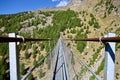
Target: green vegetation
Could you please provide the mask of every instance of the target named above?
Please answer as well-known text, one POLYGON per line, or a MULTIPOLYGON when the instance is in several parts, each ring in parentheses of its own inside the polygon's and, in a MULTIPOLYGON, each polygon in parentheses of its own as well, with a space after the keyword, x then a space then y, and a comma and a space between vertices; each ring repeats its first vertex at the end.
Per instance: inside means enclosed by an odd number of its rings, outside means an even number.
MULTIPOLYGON (((82 54, 83 51, 86 46, 87 42, 79 41, 77 43, 77 48, 82 54)), ((77 38, 87 38, 87 34, 85 33, 83 33, 83 29, 79 30, 81 31, 77 31, 76 39, 77 38)))
POLYGON ((25 54, 25 59, 29 59, 31 55, 31 53, 30 55, 26 49, 24 56, 25 54))
POLYGON ((103 18, 106 18, 107 15, 111 14, 112 11, 114 10, 114 11, 116 11, 116 12, 118 11, 117 7, 113 5, 113 1, 112 0, 101 0, 100 2, 98 2, 98 4, 96 4, 95 9, 97 11, 99 10, 99 6, 102 6, 103 7, 104 6, 105 7, 104 16, 103 18), (104 5, 105 5, 105 6, 104 5))
POLYGON ((28 80, 34 80, 34 78, 32 74, 31 73, 28 77, 28 80))
POLYGON ((66 28, 72 28, 77 26, 80 27, 81 25, 80 21, 81 23, 81 21, 78 17, 77 19, 78 14, 73 11, 69 10, 65 11, 61 11, 55 12, 55 14, 53 18, 53 21, 54 25, 60 29, 60 31, 64 31, 66 28))
POLYGON ((100 65, 95 73, 98 74, 104 69, 104 65, 105 59, 103 59, 100 65))
POLYGON ((116 33, 119 37, 120 35, 120 29, 119 27, 116 31, 116 33))
POLYGON ((32 57, 35 59, 37 55, 38 49, 37 51, 37 46, 33 46, 32 50, 33 49, 32 57))
POLYGON ((31 12, 29 13, 25 12, 23 13, 16 14, 8 15, 0 15, 0 25, 1 27, 5 27, 5 31, 3 32, 9 33, 10 32, 14 32, 18 33, 18 32, 22 27, 23 26, 19 23, 22 22, 28 19, 33 17, 33 13, 31 12))
POLYGON ((67 45, 69 48, 71 44, 70 45, 70 41, 67 45))
POLYGON ((90 14, 90 18, 89 22, 88 22, 90 26, 94 26, 92 27, 99 29, 97 28, 101 28, 100 27, 99 23, 98 23, 96 18, 95 18, 93 14, 90 14))
POLYGON ((35 60, 34 58, 33 65, 33 67, 36 63, 37 64, 36 58, 35 60))
POLYGON ((76 32, 75 28, 74 30, 73 28, 70 32, 73 34, 77 33, 76 32))
POLYGON ((79 76, 79 80, 81 80, 81 79, 84 74, 85 72, 86 74, 87 68, 83 67, 81 68, 78 78, 79 76))
POLYGON ((40 47, 41 45, 41 50, 43 51, 45 47, 43 43, 41 43, 40 47))
POLYGON ((20 65, 20 73, 21 75, 25 75, 26 71, 25 73, 25 67, 23 63, 21 64, 20 65))
POLYGON ((95 78, 96 77, 92 76, 88 79, 91 80, 95 80, 95 78))
MULTIPOLYGON (((104 69, 104 65, 105 59, 103 59, 100 65, 97 70, 97 71, 94 72, 99 75, 100 72, 104 69)), ((95 80, 95 77, 93 76, 91 76, 89 80, 95 80)))
POLYGON ((50 11, 52 12, 44 12, 40 11, 40 14, 42 14, 46 16, 47 17, 52 15, 50 14, 55 12, 50 11))
MULTIPOLYGON (((66 29, 68 28, 72 28, 77 26, 80 27, 81 26, 80 19, 76 17, 79 15, 73 11, 69 10, 66 11, 59 11, 49 12, 49 14, 52 13, 50 14, 54 14, 53 19, 53 26, 50 26, 50 25, 44 28, 40 29, 36 28, 37 29, 34 29, 33 33, 33 37, 37 37, 48 38, 58 38, 60 35, 61 30, 62 32, 66 29)), ((41 44, 45 46, 42 47, 45 48, 47 52, 49 51, 49 47, 48 42, 44 42, 41 44)), ((51 48, 53 48, 54 44, 52 40, 50 43, 51 44, 51 48)))
POLYGON ((119 73, 116 73, 115 77, 116 75, 116 79, 119 79, 119 73))
MULTIPOLYGON (((116 35, 119 36, 120 36, 120 29, 119 27, 116 31, 116 35)), ((119 49, 120 49, 120 43, 116 43, 116 50, 119 49)))
POLYGON ((8 58, 8 44, 6 43, 0 43, 0 80, 9 80, 9 70, 8 72, 9 68, 9 62, 7 62, 8 58))
POLYGON ((39 78, 41 78, 45 76, 45 74, 42 69, 40 69, 39 74, 39 78))
MULTIPOLYGON (((59 38, 60 34, 60 32, 62 32, 66 29, 70 28, 81 27, 83 24, 79 18, 78 17, 78 13, 71 10, 66 10, 68 11, 60 11, 44 12, 39 12, 45 16, 41 19, 39 17, 35 17, 35 13, 31 12, 19 13, 20 14, 6 15, 0 15, 0 29, 1 27, 5 27, 5 28, 4 32, 0 32, 0 36, 6 35, 11 32, 15 32, 24 37, 27 38, 33 37, 34 38, 59 38), (50 25, 43 28, 37 28, 38 23, 39 24, 43 24, 43 26, 46 22, 47 21, 43 18, 46 17, 50 16, 53 15, 53 25, 50 25), (36 26, 36 27, 33 31, 33 33, 29 32, 28 33, 20 32, 19 34, 20 29, 24 27, 29 27, 31 26, 36 26), (26 21, 26 23, 23 22, 26 21)), ((47 53, 46 56, 50 50, 49 44, 48 40, 46 43, 46 41, 41 43, 32 42, 28 42, 27 41, 26 46, 23 44, 21 44, 17 47, 19 47, 19 51, 21 50, 25 51, 25 53, 24 55, 26 59, 28 59, 32 56, 34 58, 36 58, 36 57, 39 52, 38 46, 40 45, 41 47, 40 51, 45 49, 47 53), (30 49, 33 48, 33 53, 28 53, 28 49, 30 49), (37 44, 37 46, 35 45, 33 44, 37 44), (37 47, 34 47, 35 46, 37 47)), ((10 64, 6 61, 8 61, 8 44, 4 43, 5 44, 1 43, 3 44, 0 43, 0 58, 2 55, 2 58, 0 60, 0 66, 2 66, 0 70, 0 80, 3 80, 3 78, 7 80, 9 77, 9 69, 8 64, 10 64)), ((22 63, 20 66, 21 70, 21 73, 23 76, 24 72, 24 66, 22 63)), ((50 41, 51 49, 53 48, 57 40, 56 39, 54 43, 54 41, 50 41)), ((70 32, 74 33, 78 32, 74 29, 70 32)), ((44 56, 40 54, 39 60, 44 57, 44 56)), ((38 62, 34 59, 34 63, 32 64, 36 64, 38 62)), ((29 80, 33 79, 33 77, 34 76, 30 75, 30 79, 29 80)), ((85 46, 84 42, 83 45, 84 46, 85 46)), ((84 35, 82 33, 83 37, 84 35)), ((80 36, 82 36, 81 35, 77 35, 80 36)))
POLYGON ((9 69, 9 64, 6 62, 7 58, 3 57, 2 58, 0 61, 0 80, 9 80, 9 74, 8 67, 9 69))
POLYGON ((96 52, 91 56, 93 56, 90 60, 89 66, 93 65, 96 60, 98 56, 100 51, 101 51, 102 47, 101 47, 99 48, 98 48, 96 52))
POLYGON ((67 37, 71 39, 72 39, 72 35, 68 35, 67 37))
POLYGON ((6 43, 0 43, 0 56, 3 56, 8 55, 8 44, 6 43))
MULTIPOLYGON (((40 55, 38 59, 39 62, 41 60, 45 57, 42 55, 40 55)), ((41 63, 42 65, 44 63, 44 59, 41 63)))
POLYGON ((40 18, 35 18, 35 19, 28 23, 28 27, 33 26, 38 26, 36 25, 41 24, 41 22, 43 22, 40 18))

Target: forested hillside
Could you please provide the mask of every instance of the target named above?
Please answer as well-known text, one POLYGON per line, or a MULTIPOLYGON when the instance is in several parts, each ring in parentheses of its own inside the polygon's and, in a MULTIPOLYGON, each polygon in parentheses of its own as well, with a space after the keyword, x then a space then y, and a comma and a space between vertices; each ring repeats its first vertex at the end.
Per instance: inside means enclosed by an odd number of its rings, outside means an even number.
MULTIPOLYGON (((104 36, 106 33, 111 32, 115 32, 119 37, 120 35, 120 26, 119 22, 120 20, 120 16, 116 13, 119 12, 119 8, 114 4, 113 5, 113 0, 99 0, 97 1, 93 0, 91 3, 91 0, 84 0, 79 3, 81 4, 76 4, 77 0, 72 0, 72 2, 67 6, 66 6, 64 10, 61 8, 57 8, 50 10, 41 10, 25 12, 16 14, 4 15, 0 15, 0 36, 8 36, 9 33, 14 32, 18 35, 20 35, 26 38, 59 38, 60 34, 64 38, 71 38, 69 39, 76 38, 84 38, 97 37, 104 36)), ((82 60, 86 62, 86 64, 90 66, 94 71, 97 74, 103 79, 104 59, 104 45, 100 43, 86 42, 79 42, 67 41, 65 42, 68 47, 72 47, 74 52, 79 55, 79 56, 82 60)), ((25 74, 26 74, 27 70, 28 68, 28 70, 40 60, 47 55, 50 50, 49 42, 29 42, 27 43, 18 45, 19 50, 18 51, 20 63, 20 71, 21 77, 25 74)), ((0 43, 0 80, 8 80, 9 78, 9 64, 8 47, 8 43, 0 43)), ((29 76, 28 80, 32 80, 33 78, 45 80, 46 79, 47 71, 49 68, 49 62, 50 61, 46 60, 42 62, 42 64, 29 76), (48 65, 47 67, 46 69, 46 65, 48 65)), ((120 50, 120 44, 117 43, 116 47, 116 66, 115 79, 118 80, 120 79, 120 71, 119 73, 120 67, 119 60, 120 60, 117 56, 120 56, 119 52, 120 50)), ((77 74, 79 78, 79 79, 86 80, 86 78, 89 78, 89 80, 93 80, 95 79, 91 74, 90 76, 88 72, 84 67, 82 71, 81 69, 77 74)), ((57 40, 53 41, 50 41, 51 49, 54 47, 57 40)))

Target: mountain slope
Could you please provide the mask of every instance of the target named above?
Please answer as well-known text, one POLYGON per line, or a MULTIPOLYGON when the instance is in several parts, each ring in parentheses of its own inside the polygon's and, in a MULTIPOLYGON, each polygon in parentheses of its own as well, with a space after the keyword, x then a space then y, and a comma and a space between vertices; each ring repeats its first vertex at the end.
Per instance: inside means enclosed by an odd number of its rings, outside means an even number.
MULTIPOLYGON (((120 23, 119 25, 120 17, 120 8, 119 0, 71 0, 71 3, 66 6, 67 7, 63 7, 48 9, 43 9, 27 12, 11 15, 0 15, 0 34, 1 36, 6 35, 10 32, 15 32, 25 37, 41 38, 58 38, 60 35, 60 31, 63 38, 84 38, 97 37, 104 36, 106 33, 111 32, 116 32, 117 35, 120 36, 120 23)), ((98 74, 103 78, 104 54, 104 45, 100 43, 88 42, 77 42, 65 41, 67 46, 72 48, 75 54, 79 55, 80 58, 88 65, 98 74)), ((48 53, 50 49, 48 45, 50 43, 46 42, 29 42, 31 43, 26 43, 25 47, 24 44, 19 45, 20 59, 20 67, 21 77, 26 73, 26 69, 29 69, 48 53)), ((1 72, 0 78, 1 80, 9 78, 9 69, 8 71, 9 65, 8 67, 9 62, 8 57, 7 44, 0 43, 0 61, 2 67, 0 72, 1 72)), ((49 61, 47 64, 47 60, 46 60, 32 73, 33 77, 37 79, 48 80, 49 78, 47 76, 49 72, 49 61)), ((87 80, 93 80, 94 78, 84 67, 81 67, 75 66, 75 70, 77 71, 78 79, 87 80), (79 69, 83 68, 83 70, 79 69)), ((119 59, 120 53, 119 55, 120 49, 120 44, 117 44, 116 49, 116 69, 115 76, 116 80, 120 80, 120 68, 119 59)), ((51 47, 52 49, 56 42, 52 41, 51 43, 51 47)), ((74 80, 76 77, 75 75, 74 80)))

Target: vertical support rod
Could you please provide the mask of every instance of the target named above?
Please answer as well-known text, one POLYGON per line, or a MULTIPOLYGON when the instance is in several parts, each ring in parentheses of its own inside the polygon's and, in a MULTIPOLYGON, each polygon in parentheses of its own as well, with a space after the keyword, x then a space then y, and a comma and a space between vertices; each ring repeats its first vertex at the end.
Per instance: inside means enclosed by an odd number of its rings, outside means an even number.
MULTIPOLYGON (((49 43, 50 55, 50 69, 52 70, 52 53, 51 49, 50 38, 49 39, 49 43)), ((51 72, 50 74, 52 74, 52 71, 51 72)), ((50 79, 52 80, 52 78, 50 79)))
MULTIPOLYGON (((19 70, 19 63, 18 59, 19 61, 18 57, 19 59, 17 52, 17 42, 9 42, 9 60, 10 64, 9 62, 10 70, 10 80, 19 80, 20 79, 19 70)), ((15 33, 9 33, 9 37, 16 37, 15 33)))
POLYGON ((51 65, 52 60, 51 56, 52 58, 51 49, 50 40, 49 38, 49 43, 50 55, 50 67, 52 70, 52 63, 51 65))
MULTIPOLYGON (((103 80, 114 80, 114 76, 115 66, 115 42, 106 42, 105 45, 105 65, 104 69, 105 69, 104 73, 104 77, 105 79, 103 80)), ((117 35, 114 33, 109 33, 105 36, 108 37, 114 37, 117 35)))

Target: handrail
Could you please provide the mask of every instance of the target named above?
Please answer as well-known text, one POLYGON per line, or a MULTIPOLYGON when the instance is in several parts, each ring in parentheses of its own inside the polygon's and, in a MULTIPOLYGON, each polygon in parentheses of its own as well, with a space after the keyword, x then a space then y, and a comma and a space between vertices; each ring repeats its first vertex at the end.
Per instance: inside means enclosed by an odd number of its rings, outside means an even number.
MULTIPOLYGON (((47 41, 54 40, 57 38, 30 38, 16 37, 18 36, 14 37, 0 36, 0 43, 3 42, 23 42, 36 41, 47 41)), ((64 40, 78 41, 88 41, 101 42, 105 43, 106 42, 120 42, 120 37, 102 37, 98 38, 80 38, 70 39, 66 39, 64 40)), ((47 55, 39 61, 34 67, 33 66, 31 70, 29 70, 29 72, 21 79, 24 80, 29 76, 29 73, 30 75, 32 71, 40 64, 41 64, 41 62, 49 55, 47 55)), ((83 61, 79 60, 79 62, 85 66, 98 80, 100 80, 100 78, 95 74, 94 73, 93 71, 92 73, 92 69, 86 65, 83 61)))
MULTIPOLYGON (((13 37, 0 36, 0 42, 23 42, 36 41, 47 41, 54 40, 57 38, 19 38, 15 37, 17 38, 13 37)), ((63 39, 65 40, 78 41, 89 41, 100 42, 104 42, 102 43, 107 42, 120 42, 120 37, 101 37, 99 38, 82 38, 68 39, 63 39)))
POLYGON ((49 41, 54 39, 48 38, 23 38, 11 37, 1 36, 0 38, 0 42, 23 42, 36 41, 49 41))
MULTIPOLYGON (((76 39, 70 39, 70 40, 73 40, 73 41, 94 41, 94 42, 103 42, 104 43, 104 42, 120 42, 120 37, 100 37, 100 38, 76 38, 76 39)), ((68 39, 69 40, 69 39, 68 39)))

